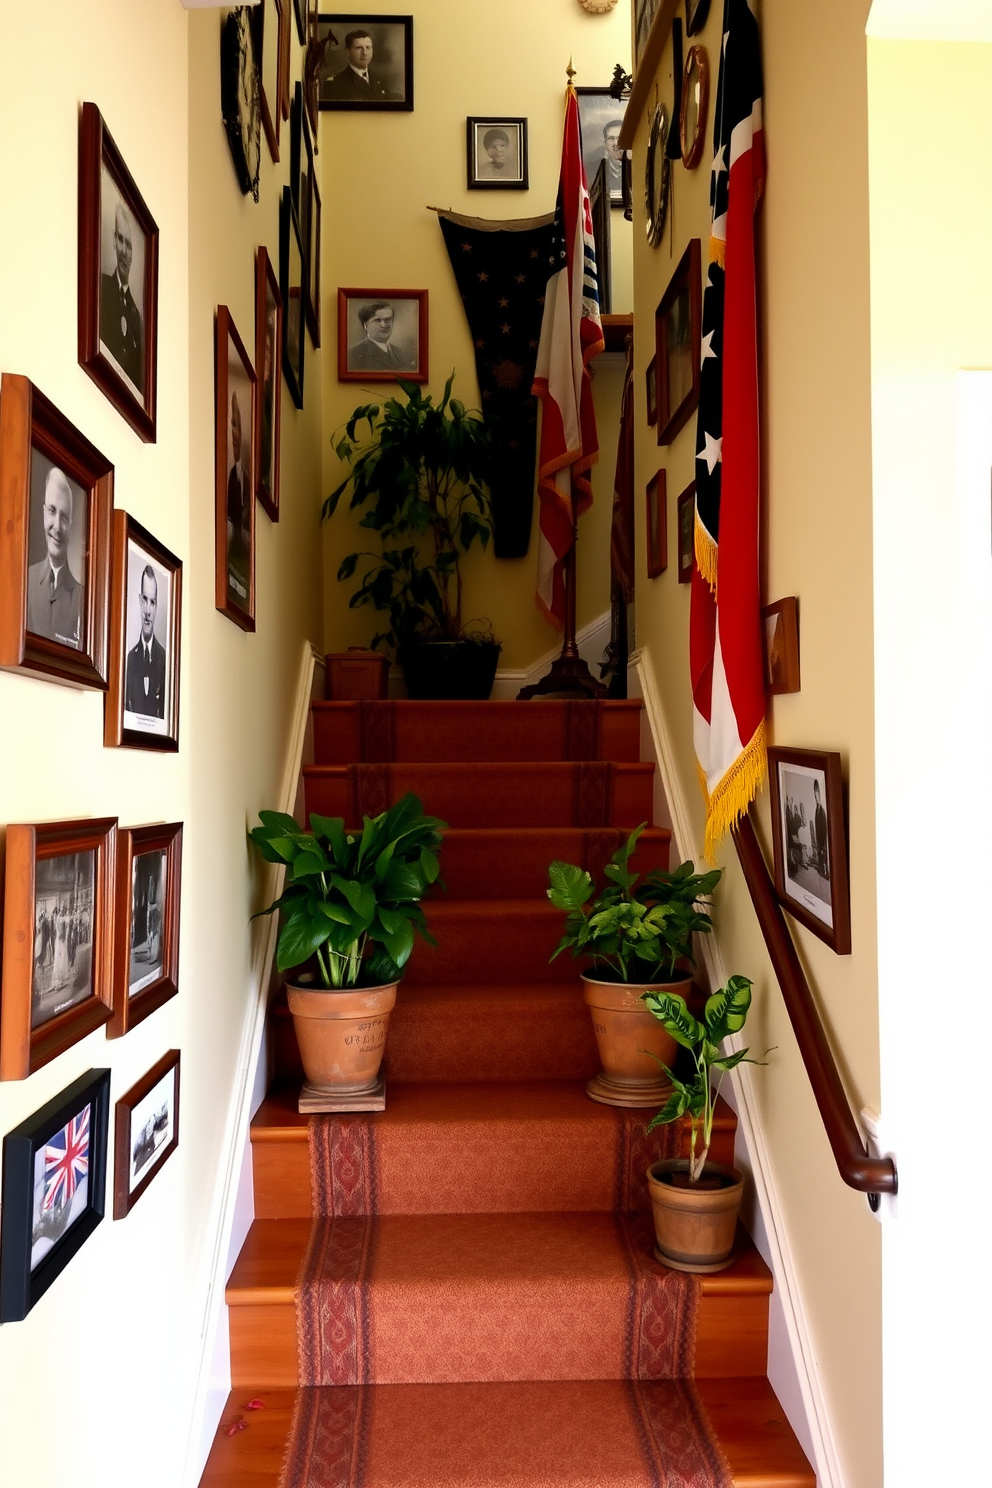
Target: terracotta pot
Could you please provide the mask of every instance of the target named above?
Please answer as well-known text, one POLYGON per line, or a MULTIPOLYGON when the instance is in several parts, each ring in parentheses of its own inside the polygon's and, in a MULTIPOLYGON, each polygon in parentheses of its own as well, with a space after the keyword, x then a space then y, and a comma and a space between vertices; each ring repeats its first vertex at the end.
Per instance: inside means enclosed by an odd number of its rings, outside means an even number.
POLYGON ((702 1174, 703 1183, 719 1180, 718 1187, 676 1186, 663 1180, 667 1174, 688 1175, 689 1165, 687 1158, 661 1160, 652 1165, 647 1172, 657 1244, 655 1254, 661 1262, 672 1269, 697 1273, 717 1272, 729 1266, 734 1259, 734 1239, 744 1180, 738 1170, 707 1161, 702 1174))
POLYGON ((326 695, 328 700, 340 701, 351 700, 383 700, 388 695, 389 658, 378 652, 361 648, 350 648, 347 652, 327 654, 325 658, 326 670, 326 695))
POLYGON ((304 1070, 309 1084, 341 1095, 360 1094, 375 1088, 383 1055, 390 1014, 395 1004, 398 982, 376 987, 333 990, 287 983, 287 1001, 292 1014, 304 1070))
POLYGON ((600 1102, 625 1107, 656 1107, 664 1104, 672 1088, 651 1053, 671 1068, 678 1046, 662 1023, 650 1013, 641 1000, 641 995, 648 990, 677 992, 682 995, 691 987, 691 977, 685 976, 673 982, 656 984, 629 984, 601 981, 583 974, 584 997, 591 1014, 603 1071, 587 1084, 587 1095, 600 1102))

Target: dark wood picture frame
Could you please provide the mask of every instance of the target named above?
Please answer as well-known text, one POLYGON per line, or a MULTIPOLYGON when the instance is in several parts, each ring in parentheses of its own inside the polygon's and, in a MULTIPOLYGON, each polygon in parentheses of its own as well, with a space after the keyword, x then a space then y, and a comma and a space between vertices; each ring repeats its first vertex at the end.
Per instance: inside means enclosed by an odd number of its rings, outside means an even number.
POLYGON ((308 0, 291 0, 295 19, 298 42, 302 46, 306 45, 307 34, 308 0))
MULTIPOLYGON (((144 442, 155 442, 157 433, 157 351, 159 230, 95 104, 84 102, 80 113, 78 213, 78 363, 144 442), (144 239, 144 271, 140 307, 129 282, 127 288, 133 308, 139 313, 142 342, 140 358, 141 383, 131 377, 101 334, 101 299, 108 280, 113 280, 117 268, 104 275, 101 236, 103 224, 103 170, 109 175, 129 215, 144 239)), ((122 334, 133 336, 133 317, 129 310, 122 314, 122 334)))
POLYGON ((843 776, 840 752, 770 747, 768 755, 776 893, 781 906, 840 955, 851 952, 850 899, 843 776), (790 787, 808 797, 810 810, 806 811, 806 802, 789 796, 790 787), (818 830, 815 812, 822 810, 825 820, 818 830), (824 897, 824 885, 829 890, 829 899, 824 897), (792 820, 787 819, 791 801, 792 820))
MULTIPOLYGON (((108 684, 108 629, 114 472, 111 464, 26 377, 5 373, 0 380, 0 667, 105 690, 108 684), (45 553, 31 564, 32 451, 86 492, 85 574, 80 585, 65 555, 65 569, 82 593, 78 603, 79 647, 30 629, 33 585, 40 582, 37 572, 45 562, 45 553)), ((72 501, 67 504, 71 536, 72 501)))
POLYGON ((254 441, 257 390, 255 372, 228 308, 220 305, 216 317, 215 391, 215 608, 247 632, 255 630, 255 552, 256 530, 254 478, 255 474, 255 453, 250 449, 248 460, 239 460, 242 470, 240 503, 242 517, 239 534, 232 519, 228 531, 231 501, 230 484, 235 472, 228 468, 228 427, 233 421, 230 363, 232 355, 237 358, 249 388, 250 408, 244 413, 238 405, 241 446, 243 451, 245 438, 254 441), (242 571, 231 561, 236 534, 238 538, 238 560, 245 559, 242 571), (244 597, 236 596, 238 584, 247 591, 244 597), (244 490, 245 479, 248 483, 247 494, 244 490))
MULTIPOLYGON (((111 1018, 113 1011, 113 936, 116 859, 116 817, 34 824, 8 824, 6 832, 2 998, 0 1002, 0 1080, 18 1080, 26 1078, 111 1018), (39 922, 37 900, 38 863, 73 856, 94 853, 89 929, 89 994, 53 1011, 50 1016, 35 1020, 35 969, 39 922)), ((63 924, 61 935, 52 922, 52 968, 49 994, 54 988, 56 958, 62 956, 55 940, 67 942, 75 923, 75 909, 72 924, 63 924)), ((66 964, 75 967, 75 952, 66 951, 66 964)), ((45 938, 42 926, 42 948, 39 958, 44 965, 45 938)))
POLYGON ((698 34, 705 24, 710 6, 710 0, 685 0, 686 10, 686 34, 690 36, 698 34))
POLYGON ((468 189, 503 190, 529 190, 528 121, 526 117, 501 115, 497 116, 471 116, 466 118, 466 168, 468 189), (491 158, 488 163, 479 151, 488 152, 484 142, 492 129, 503 134, 509 143, 511 129, 515 132, 518 168, 516 174, 504 178, 496 175, 488 176, 482 173, 489 169, 495 172, 497 163, 491 158))
POLYGON ((666 570, 668 562, 667 521, 667 476, 665 470, 659 470, 648 483, 646 490, 646 544, 647 576, 652 579, 658 577, 666 570))
POLYGON ((290 112, 290 158, 289 185, 293 206, 301 225, 302 237, 303 219, 302 215, 306 205, 301 187, 304 160, 303 139, 304 132, 309 129, 309 122, 306 115, 302 83, 297 80, 293 93, 290 112))
POLYGON ((280 498, 281 407, 282 298, 275 269, 266 247, 257 250, 256 261, 255 339, 256 399, 256 422, 254 432, 254 448, 257 456, 256 475, 256 498, 273 522, 278 522, 280 498), (267 416, 271 458, 271 473, 265 469, 266 420, 267 416), (270 373, 266 379, 266 365, 270 373))
POLYGON ((700 240, 696 237, 690 241, 671 278, 657 309, 655 319, 655 348, 658 382, 658 445, 668 445, 696 410, 699 397, 702 297, 700 240), (676 384, 672 377, 672 365, 677 351, 682 376, 676 384))
POLYGON ((291 100, 290 77, 291 50, 293 22, 289 12, 293 0, 283 0, 284 12, 284 23, 280 30, 279 89, 279 109, 283 122, 289 121, 291 100))
POLYGON ((104 1217, 105 1209, 110 1093, 110 1069, 91 1069, 5 1136, 3 1146, 2 1218, 0 1222, 0 1324, 23 1320, 73 1258, 104 1217), (57 1214, 46 1226, 56 1232, 50 1249, 31 1267, 35 1222, 35 1171, 38 1155, 52 1143, 43 1179, 42 1210, 68 1210, 63 1219, 57 1214), (84 1177, 87 1183, 85 1204, 74 1220, 71 1209, 84 1177), (57 1234, 60 1222, 66 1226, 57 1234))
POLYGON ((180 1051, 173 1049, 168 1052, 115 1103, 114 1221, 125 1218, 161 1170, 164 1164, 178 1147, 180 1106, 180 1051), (152 1125, 152 1132, 146 1132, 146 1143, 153 1142, 152 1149, 147 1160, 153 1163, 140 1182, 131 1187, 131 1162, 136 1150, 135 1142, 134 1115, 142 1103, 171 1072, 172 1076, 172 1135, 157 1148, 154 1144, 156 1122, 153 1116, 146 1120, 145 1127, 152 1125))
POLYGON ((429 342, 428 325, 428 290, 338 288, 338 381, 375 382, 394 382, 400 377, 409 382, 425 383, 429 380, 428 365, 429 342), (385 366, 381 369, 351 367, 356 348, 349 346, 349 305, 351 300, 417 302, 418 308, 416 332, 417 354, 417 367, 412 371, 400 365, 394 369, 385 366))
MULTIPOLYGON (((114 511, 111 620, 110 633, 109 684, 104 705, 104 747, 126 747, 175 753, 179 746, 179 720, 182 590, 182 562, 124 510, 114 511), (166 626, 164 702, 163 719, 168 724, 161 733, 151 728, 137 728, 126 722, 127 705, 128 641, 127 613, 129 550, 130 542, 144 551, 152 561, 169 576, 168 620, 166 626)), ((156 587, 156 607, 161 606, 162 595, 156 587)), ((136 651, 141 642, 137 640, 131 651, 136 651)))
POLYGON ((183 823, 118 829, 117 870, 114 951, 114 1011, 106 1032, 109 1038, 122 1037, 178 993, 179 944, 183 823), (158 913, 158 926, 161 973, 131 993, 131 957, 134 935, 135 860, 151 853, 164 853, 164 891, 158 913))
POLYGON ((262 128, 265 135, 271 160, 278 164, 280 157, 280 142, 283 40, 282 34, 286 22, 284 6, 290 0, 258 0, 251 14, 252 29, 259 83, 259 98, 262 128), (275 56, 275 72, 271 94, 266 82, 270 59, 275 56))
POLYGON ((311 154, 309 165, 309 205, 307 213, 307 232, 306 321, 314 349, 319 349, 321 344, 321 244, 320 240, 321 228, 322 205, 314 162, 311 154))
POLYGON ((282 370, 296 409, 303 409, 306 331, 305 326, 305 280, 306 266, 299 220, 293 205, 289 186, 285 186, 280 203, 280 262, 279 283, 283 306, 282 325, 282 370))
POLYGON ((762 612, 764 673, 766 694, 771 695, 794 693, 801 691, 798 616, 798 602, 794 595, 763 607, 762 612))
POLYGON ((694 563, 695 497, 695 483, 693 480, 677 498, 677 530, 678 582, 682 584, 691 582, 694 563))
POLYGON ((658 415, 657 386, 657 358, 653 356, 646 369, 645 376, 646 402, 646 415, 648 426, 656 426, 658 415))
POLYGON ((319 109, 330 111, 412 111, 414 107, 413 15, 383 15, 366 12, 343 14, 333 12, 318 14, 318 38, 322 40, 324 28, 329 29, 338 40, 337 55, 326 59, 319 82, 319 109), (367 28, 373 40, 373 54, 369 69, 370 74, 377 75, 380 86, 386 87, 376 61, 376 46, 381 54, 381 28, 388 27, 402 27, 403 41, 402 91, 399 97, 382 97, 358 93, 354 96, 338 96, 330 90, 333 80, 343 75, 348 67, 342 67, 345 38, 350 31, 367 28))

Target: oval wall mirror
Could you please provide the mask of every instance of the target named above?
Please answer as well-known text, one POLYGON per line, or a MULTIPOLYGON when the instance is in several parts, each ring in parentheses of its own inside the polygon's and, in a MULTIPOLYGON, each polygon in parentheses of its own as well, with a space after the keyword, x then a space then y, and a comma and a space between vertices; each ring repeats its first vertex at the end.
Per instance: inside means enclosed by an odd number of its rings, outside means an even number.
POLYGON ((703 151, 708 105, 709 78, 708 73, 708 59, 704 48, 695 44, 689 50, 685 64, 682 90, 680 124, 680 135, 682 162, 687 169, 693 169, 698 165, 703 151))
POLYGON ((652 117, 646 158, 645 181, 646 233, 650 246, 655 247, 661 242, 667 212, 670 176, 670 164, 665 151, 668 132, 668 116, 664 105, 658 103, 652 117))

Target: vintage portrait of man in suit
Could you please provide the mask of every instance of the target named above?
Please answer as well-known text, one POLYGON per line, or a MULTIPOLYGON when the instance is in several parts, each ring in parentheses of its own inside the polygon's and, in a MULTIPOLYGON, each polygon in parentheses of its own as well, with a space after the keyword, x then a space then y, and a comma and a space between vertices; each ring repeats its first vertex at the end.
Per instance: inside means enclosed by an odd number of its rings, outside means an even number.
POLYGON ((339 16, 321 14, 316 32, 322 53, 318 91, 319 106, 327 108, 406 109, 413 107, 412 17, 383 19, 372 15, 362 24, 356 15, 339 16))
POLYGON ((344 46, 348 64, 325 82, 323 93, 328 100, 343 102, 367 103, 388 101, 393 97, 379 73, 371 65, 374 53, 373 38, 367 29, 355 29, 345 33, 344 46))
POLYGON ((38 451, 32 449, 27 582, 27 629, 35 634, 77 650, 82 649, 85 606, 85 560, 88 498, 80 486, 38 451))
MULTIPOLYGON (((348 358, 348 370, 355 372, 383 372, 400 374, 418 371, 416 330, 411 337, 408 327, 397 323, 397 309, 390 301, 381 299, 358 303, 355 312, 358 324, 356 333, 349 337, 348 358)), ((415 319, 417 311, 414 301, 406 301, 401 304, 402 320, 415 319)))
POLYGON ((101 242, 100 335, 101 347, 114 361, 140 395, 144 394, 144 278, 145 246, 143 234, 137 228, 109 172, 104 168, 101 177, 101 242))
MULTIPOLYGON (((165 722, 166 710, 167 652, 155 630, 159 607, 160 576, 152 562, 146 561, 141 568, 136 604, 141 627, 137 639, 127 651, 125 665, 125 715, 138 715, 138 723, 154 720, 165 722)), ((128 593, 129 622, 134 606, 134 593, 128 593)), ((135 727, 135 719, 127 718, 126 727, 135 727)), ((163 574, 160 579, 164 588, 169 581, 163 574)), ((131 543, 131 547, 140 556, 140 550, 131 543)))

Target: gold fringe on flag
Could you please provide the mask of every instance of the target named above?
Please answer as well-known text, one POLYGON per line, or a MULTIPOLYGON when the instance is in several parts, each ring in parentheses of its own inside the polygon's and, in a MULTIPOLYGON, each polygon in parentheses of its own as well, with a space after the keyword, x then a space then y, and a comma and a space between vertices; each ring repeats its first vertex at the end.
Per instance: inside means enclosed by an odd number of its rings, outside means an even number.
POLYGON ((697 512, 694 524, 694 550, 696 565, 702 577, 708 584, 715 598, 717 594, 717 568, 718 546, 700 520, 697 512))
POLYGON ((709 261, 717 263, 721 268, 725 270, 726 249, 726 243, 725 239, 721 239, 711 236, 709 240, 709 261))
POLYGON ((748 810, 767 774, 766 725, 762 719, 752 738, 708 797, 704 847, 704 852, 708 861, 714 862, 716 850, 726 833, 748 810))

